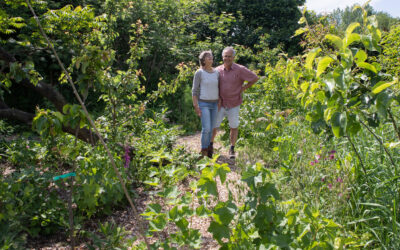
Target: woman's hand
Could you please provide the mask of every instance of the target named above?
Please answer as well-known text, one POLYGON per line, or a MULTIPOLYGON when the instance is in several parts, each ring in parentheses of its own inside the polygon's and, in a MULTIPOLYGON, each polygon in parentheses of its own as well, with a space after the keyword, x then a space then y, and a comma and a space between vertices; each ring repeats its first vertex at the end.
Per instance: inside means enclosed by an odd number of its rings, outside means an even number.
POLYGON ((195 106, 194 109, 195 107, 195 111, 198 116, 201 117, 201 111, 199 107, 200 106, 195 106))

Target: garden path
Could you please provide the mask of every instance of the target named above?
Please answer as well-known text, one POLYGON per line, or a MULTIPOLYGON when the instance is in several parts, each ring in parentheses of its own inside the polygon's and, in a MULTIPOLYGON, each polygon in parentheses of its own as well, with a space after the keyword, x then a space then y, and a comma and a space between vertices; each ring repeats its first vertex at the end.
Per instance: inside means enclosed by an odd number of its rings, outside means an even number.
MULTIPOLYGON (((227 174, 226 179, 226 185, 222 184, 218 178, 217 183, 217 189, 219 193, 219 199, 222 201, 228 201, 229 190, 238 200, 240 195, 238 191, 237 184, 241 178, 240 174, 237 171, 236 165, 234 160, 229 159, 228 154, 228 148, 223 146, 219 141, 214 141, 214 154, 218 154, 220 155, 216 161, 220 164, 227 163, 231 170, 231 172, 227 174)), ((192 221, 192 228, 199 229, 202 236, 202 249, 219 249, 218 243, 213 239, 212 234, 207 231, 210 222, 210 218, 198 218, 194 217, 192 221)), ((200 140, 201 132, 196 133, 188 136, 184 136, 180 138, 176 141, 176 145, 180 145, 184 146, 187 151, 195 153, 200 153, 200 140)))
MULTIPOLYGON (((240 195, 237 186, 241 177, 237 170, 234 160, 228 159, 228 148, 223 146, 220 142, 216 141, 214 145, 215 154, 221 154, 217 160, 219 164, 227 163, 231 170, 227 175, 225 184, 222 184, 218 178, 217 185, 220 201, 228 201, 229 190, 236 199, 240 201, 240 195)), ((124 208, 119 210, 113 211, 113 214, 104 218, 94 218, 86 223, 85 229, 89 231, 97 231, 99 223, 112 222, 128 231, 137 235, 138 222, 131 217, 129 208, 124 208)), ((202 244, 201 249, 209 249, 207 250, 219 249, 218 243, 213 239, 212 234, 207 231, 211 219, 205 218, 193 217, 190 222, 193 229, 198 229, 202 236, 202 244)), ((48 238, 42 238, 31 240, 28 249, 70 249, 69 244, 63 233, 62 233, 48 238)), ((176 142, 175 147, 183 146, 188 153, 199 153, 200 146, 200 132, 191 135, 180 137, 176 142)), ((148 204, 158 199, 139 188, 137 197, 134 202, 139 213, 143 213, 148 204)), ((190 191, 189 185, 193 178, 189 179, 179 184, 179 190, 183 192, 190 191)), ((87 249, 86 243, 78 240, 76 249, 87 249)), ((196 200, 194 206, 198 205, 196 200)))

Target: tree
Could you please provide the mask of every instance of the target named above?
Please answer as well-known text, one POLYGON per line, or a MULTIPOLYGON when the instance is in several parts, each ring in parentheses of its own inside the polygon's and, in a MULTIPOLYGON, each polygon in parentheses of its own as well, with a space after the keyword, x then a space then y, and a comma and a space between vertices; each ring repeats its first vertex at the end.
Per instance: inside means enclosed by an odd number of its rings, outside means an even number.
POLYGON ((383 52, 380 56, 380 60, 382 63, 387 73, 397 77, 399 77, 400 73, 400 23, 399 25, 395 25, 391 27, 390 31, 385 35, 382 42, 383 46, 383 52))
MULTIPOLYGON (((328 20, 336 26, 339 30, 344 31, 351 23, 356 22, 362 22, 362 13, 360 9, 352 11, 357 4, 351 5, 353 6, 348 6, 344 9, 335 9, 332 13, 328 15, 328 20)), ((378 28, 384 31, 388 31, 392 25, 399 21, 398 19, 391 17, 388 13, 380 11, 375 11, 369 4, 365 6, 365 10, 367 11, 368 15, 375 15, 378 21, 378 28)))
POLYGON ((280 1, 268 0, 256 1, 246 0, 232 1, 210 0, 210 2, 205 4, 207 13, 215 13, 218 15, 225 13, 232 14, 235 18, 236 22, 233 22, 227 35, 224 39, 225 44, 239 44, 251 47, 258 42, 262 34, 270 34, 269 43, 271 47, 275 47, 280 43, 284 44, 284 49, 292 54, 299 51, 298 39, 291 39, 296 29, 299 27, 297 21, 301 18, 301 13, 299 9, 305 2, 304 0, 288 0, 280 1))
MULTIPOLYGON (((43 102, 35 103, 29 103, 30 107, 18 107, 10 106, 13 102, 6 103, 6 100, 12 100, 11 95, 6 98, 13 90, 22 89, 22 94, 33 90, 37 95, 51 103, 46 108, 52 108, 61 115, 82 118, 79 114, 66 113, 76 109, 64 109, 69 102, 61 91, 60 71, 46 42, 39 32, 35 23, 29 14, 26 4, 22 1, 6 1, 2 6, 1 30, 0 61, 1 66, 0 79, 0 118, 14 119, 31 125, 35 115, 35 106, 39 104, 43 107, 43 102)), ((107 63, 109 55, 98 46, 94 46, 94 42, 98 42, 99 31, 104 24, 101 19, 95 17, 93 9, 78 7, 74 9, 70 4, 59 10, 53 10, 45 11, 48 6, 45 2, 32 2, 39 12, 42 25, 53 41, 53 46, 58 50, 63 61, 68 64, 72 62, 72 58, 78 54, 91 49, 92 54, 104 60, 94 60, 88 56, 78 63, 74 61, 75 66, 80 65, 86 69, 79 73, 75 72, 76 82, 84 95, 90 81, 96 79, 98 73, 107 63), (93 48, 96 48, 98 53, 95 53, 93 48)), ((85 141, 95 143, 96 137, 91 135, 89 128, 83 120, 73 123, 67 120, 58 122, 53 119, 52 124, 65 132, 72 134, 85 141)), ((19 101, 24 98, 19 97, 19 101)))

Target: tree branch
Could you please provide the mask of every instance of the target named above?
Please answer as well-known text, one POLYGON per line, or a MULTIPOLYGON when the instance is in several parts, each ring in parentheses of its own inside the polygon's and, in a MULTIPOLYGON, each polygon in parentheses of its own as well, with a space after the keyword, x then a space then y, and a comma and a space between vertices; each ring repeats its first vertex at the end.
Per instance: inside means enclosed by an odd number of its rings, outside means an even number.
MULTIPOLYGON (((63 107, 68 103, 62 94, 55 88, 53 86, 42 81, 36 85, 32 84, 29 79, 25 78, 19 84, 36 92, 50 101, 60 113, 63 113, 63 107)), ((3 118, 11 119, 20 121, 29 125, 31 125, 33 119, 36 115, 24 111, 12 108, 9 108, 7 104, 0 100, 0 117, 3 118)), ((93 145, 98 141, 98 136, 92 134, 90 130, 86 129, 78 129, 77 138, 93 145)), ((16 58, 1 47, 0 48, 0 60, 6 61, 6 64, 9 63, 17 62, 16 58)), ((76 129, 71 127, 63 126, 62 130, 65 132, 75 136, 76 132, 76 129)))
POLYGON ((35 116, 36 115, 26 112, 17 109, 11 108, 6 108, 4 109, 0 109, 0 118, 4 118, 8 119, 17 120, 27 124, 30 125, 32 124, 32 121, 35 116))
POLYGON ((51 85, 43 82, 39 82, 36 86, 31 83, 28 79, 24 79, 19 83, 21 84, 25 87, 29 88, 33 90, 50 101, 60 113, 63 113, 63 106, 67 104, 67 102, 62 94, 56 89, 51 85))
MULTIPOLYGON (((41 95, 42 96, 46 98, 55 106, 58 111, 62 113, 63 106, 68 103, 67 102, 62 94, 56 89, 53 86, 42 81, 35 85, 30 82, 30 80, 25 78, 19 83, 22 85, 35 91, 41 95)), ((0 60, 2 60, 6 62, 6 63, 10 63, 17 62, 16 58, 1 47, 0 48, 0 60)))

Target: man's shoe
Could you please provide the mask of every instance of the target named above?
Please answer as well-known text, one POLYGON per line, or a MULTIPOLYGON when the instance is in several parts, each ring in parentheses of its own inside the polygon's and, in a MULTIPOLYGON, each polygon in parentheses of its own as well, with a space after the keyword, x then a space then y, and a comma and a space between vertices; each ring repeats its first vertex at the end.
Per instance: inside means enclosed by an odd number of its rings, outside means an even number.
POLYGON ((235 153, 234 148, 231 147, 229 151, 229 158, 231 159, 235 159, 235 153))
POLYGON ((204 156, 208 156, 208 148, 204 148, 206 149, 201 149, 201 153, 200 151, 201 157, 199 158, 203 158, 204 156))

